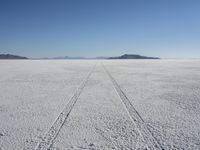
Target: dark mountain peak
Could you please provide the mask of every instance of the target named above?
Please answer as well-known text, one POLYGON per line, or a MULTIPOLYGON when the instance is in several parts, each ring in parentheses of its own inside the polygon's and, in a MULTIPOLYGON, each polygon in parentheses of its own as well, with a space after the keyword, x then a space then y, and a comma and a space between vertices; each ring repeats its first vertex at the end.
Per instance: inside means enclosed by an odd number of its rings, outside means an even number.
POLYGON ((143 56, 136 54, 123 54, 125 55, 114 57, 110 57, 107 59, 159 59, 161 58, 155 57, 151 57, 143 56))
POLYGON ((24 57, 10 54, 0 54, 0 59, 29 59, 26 57, 24 57))

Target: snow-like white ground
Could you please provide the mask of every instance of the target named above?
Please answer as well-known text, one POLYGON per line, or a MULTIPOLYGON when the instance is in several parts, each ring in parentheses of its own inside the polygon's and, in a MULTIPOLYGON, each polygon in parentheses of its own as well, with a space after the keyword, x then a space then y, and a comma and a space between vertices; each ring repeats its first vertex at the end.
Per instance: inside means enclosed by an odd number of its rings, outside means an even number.
POLYGON ((163 149, 200 149, 200 61, 190 60, 0 60, 0 150, 13 150, 52 149, 56 150, 75 149, 163 149))
POLYGON ((200 61, 182 60, 155 60, 137 61, 134 60, 130 61, 114 61, 104 62, 110 72, 117 81, 120 86, 144 120, 153 134, 158 140, 164 149, 200 149, 200 61))
POLYGON ((111 82, 100 65, 97 65, 95 69, 81 95, 77 103, 74 107, 69 117, 67 123, 62 128, 54 144, 54 148, 64 149, 68 149, 72 148, 77 149, 93 149, 91 148, 100 149, 132 149, 144 144, 140 142, 141 139, 130 118, 127 114, 127 112, 122 103, 120 99, 115 91, 111 82))
POLYGON ((0 148, 4 150, 14 150, 31 149, 35 146, 38 141, 38 138, 42 136, 49 128, 62 109, 66 105, 73 93, 91 69, 93 65, 93 63, 73 61, 50 61, 46 60, 42 61, 38 60, 24 60, 10 60, 6 61, 0 61, 0 134, 0 148))

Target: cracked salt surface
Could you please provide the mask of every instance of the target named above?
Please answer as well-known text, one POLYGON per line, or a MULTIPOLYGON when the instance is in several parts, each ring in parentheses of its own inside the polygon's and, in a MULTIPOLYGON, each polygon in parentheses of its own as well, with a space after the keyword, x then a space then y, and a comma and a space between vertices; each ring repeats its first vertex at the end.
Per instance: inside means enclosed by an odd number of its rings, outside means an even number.
MULTIPOLYGON (((62 110, 66 107, 71 97, 87 76, 96 62, 98 62, 98 64, 88 80, 71 112, 67 117, 57 136, 53 140, 53 144, 50 149, 141 149, 150 148, 146 140, 152 140, 152 137, 146 139, 142 138, 145 132, 141 132, 142 129, 138 128, 139 122, 134 123, 129 114, 132 110, 127 110, 111 81, 98 60, 1 60, 0 66, 0 149, 5 150, 31 150, 35 148, 38 143, 49 129, 62 110)), ((187 149, 196 150, 200 149, 200 65, 200 61, 188 60, 103 60, 102 62, 118 85, 145 123, 145 131, 149 130, 152 135, 163 149, 187 149)))
POLYGON ((85 61, 80 64, 79 62, 75 61, 69 61, 25 60, 27 61, 21 60, 8 60, 4 61, 0 61, 0 69, 1 67, 0 76, 0 132, 5 135, 0 137, 0 148, 4 150, 10 150, 33 149, 42 136, 47 130, 68 101, 73 93, 91 69, 94 63, 85 61))
POLYGON ((98 65, 88 81, 88 83, 84 89, 80 97, 58 135, 53 145, 52 149, 137 149, 139 148, 144 149, 146 146, 145 142, 142 140, 138 132, 135 128, 135 126, 128 115, 119 97, 114 89, 112 84, 108 77, 103 70, 102 66, 98 65))
POLYGON ((133 60, 131 61, 106 62, 105 64, 112 75, 129 98, 134 106, 147 124, 149 128, 157 139, 164 149, 189 149, 196 150, 200 149, 200 87, 200 61, 190 60, 164 60, 154 61, 156 60, 136 61, 133 60))

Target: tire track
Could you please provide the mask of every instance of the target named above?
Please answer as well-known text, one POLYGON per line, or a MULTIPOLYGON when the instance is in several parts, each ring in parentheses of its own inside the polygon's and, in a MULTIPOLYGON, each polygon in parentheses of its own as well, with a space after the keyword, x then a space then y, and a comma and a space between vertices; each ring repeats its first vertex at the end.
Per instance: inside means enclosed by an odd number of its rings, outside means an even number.
POLYGON ((89 78, 93 72, 96 66, 96 63, 89 73, 85 80, 84 80, 75 92, 66 106, 63 110, 59 115, 55 121, 51 126, 50 128, 39 142, 36 146, 35 149, 36 150, 49 150, 51 147, 55 138, 56 138, 59 132, 66 120, 74 106, 78 99, 87 82, 89 78))
POLYGON ((125 107, 128 112, 129 115, 131 119, 135 125, 139 133, 143 139, 146 144, 147 144, 147 148, 151 150, 156 150, 156 149, 160 150, 164 150, 160 144, 159 144, 158 140, 154 137, 152 132, 151 132, 146 124, 143 119, 138 112, 134 107, 130 101, 120 87, 116 81, 112 76, 108 70, 106 68, 103 63, 101 63, 106 73, 110 79, 113 84, 116 91, 125 107))

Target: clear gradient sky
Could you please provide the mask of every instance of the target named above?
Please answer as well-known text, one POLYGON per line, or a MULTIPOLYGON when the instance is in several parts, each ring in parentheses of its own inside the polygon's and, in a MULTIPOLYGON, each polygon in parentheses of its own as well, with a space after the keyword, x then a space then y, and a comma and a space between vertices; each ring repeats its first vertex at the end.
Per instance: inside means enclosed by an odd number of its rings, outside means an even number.
POLYGON ((0 53, 8 53, 32 57, 45 57, 68 56, 82 56, 86 57, 107 56, 117 56, 125 53, 134 54, 139 54, 149 56, 156 56, 164 58, 200 58, 200 0, 0 0, 0 53))

